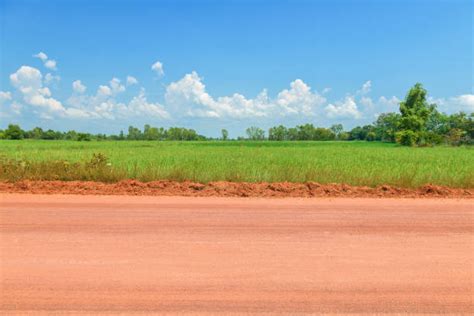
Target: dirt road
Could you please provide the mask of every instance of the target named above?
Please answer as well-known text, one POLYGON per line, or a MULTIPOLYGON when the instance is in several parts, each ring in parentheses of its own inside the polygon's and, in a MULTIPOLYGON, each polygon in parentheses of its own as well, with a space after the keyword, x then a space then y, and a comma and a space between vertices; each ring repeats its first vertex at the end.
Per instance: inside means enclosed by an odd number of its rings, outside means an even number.
POLYGON ((474 213, 472 200, 428 199, 275 199, 102 196, 30 195, 2 194, 0 198, 1 240, 1 278, 0 309, 11 314, 25 313, 46 314, 86 313, 197 314, 210 314, 401 313, 431 313, 468 314, 473 312, 474 213))

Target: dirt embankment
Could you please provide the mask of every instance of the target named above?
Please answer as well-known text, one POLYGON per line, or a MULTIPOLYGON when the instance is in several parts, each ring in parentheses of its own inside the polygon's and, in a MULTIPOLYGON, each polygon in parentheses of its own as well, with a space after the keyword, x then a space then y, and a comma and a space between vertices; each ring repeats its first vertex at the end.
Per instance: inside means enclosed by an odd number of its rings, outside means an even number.
POLYGON ((358 187, 345 184, 321 184, 313 182, 301 183, 250 183, 244 182, 240 183, 220 181, 205 184, 186 181, 182 182, 170 181, 162 181, 142 182, 134 180, 126 180, 115 183, 105 183, 85 181, 30 181, 26 180, 14 183, 0 182, 0 192, 13 193, 58 194, 103 195, 138 195, 161 196, 199 196, 244 197, 382 197, 403 197, 474 198, 474 189, 457 189, 432 185, 426 185, 416 189, 401 188, 385 185, 373 188, 364 186, 358 187))

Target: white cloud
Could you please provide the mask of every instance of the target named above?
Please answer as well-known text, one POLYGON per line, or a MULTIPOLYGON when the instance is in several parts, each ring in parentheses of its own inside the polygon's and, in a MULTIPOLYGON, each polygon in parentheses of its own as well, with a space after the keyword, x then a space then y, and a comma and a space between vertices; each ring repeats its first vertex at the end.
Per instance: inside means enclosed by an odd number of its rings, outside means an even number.
MULTIPOLYGON (((43 77, 41 73, 38 69, 28 66, 21 66, 16 72, 10 75, 11 84, 21 93, 23 101, 26 105, 30 105, 40 110, 39 117, 46 119, 53 119, 55 116, 75 118, 80 117, 84 117, 88 114, 79 109, 72 109, 64 107, 61 102, 53 98, 51 92, 48 87, 43 87, 43 77)), ((18 112, 21 107, 17 103, 16 108, 18 112)))
POLYGON ((472 94, 465 94, 463 95, 462 95, 452 98, 452 100, 454 103, 458 103, 461 107, 461 109, 463 109, 467 111, 474 112, 474 95, 472 94))
POLYGON ((163 76, 164 74, 163 65, 160 61, 156 61, 151 67, 152 70, 160 76, 163 76))
POLYGON ((331 118, 337 118, 337 117, 358 119, 362 117, 361 113, 358 109, 357 105, 353 96, 347 96, 343 101, 339 101, 334 104, 329 104, 325 109, 328 117, 331 118))
POLYGON ((276 115, 284 116, 289 115, 313 115, 317 107, 325 103, 326 99, 317 93, 313 93, 310 87, 301 80, 297 79, 290 84, 290 89, 285 89, 278 94, 277 98, 273 100, 268 97, 266 90, 263 90, 255 99, 248 99, 243 95, 236 93, 230 96, 226 96, 214 98, 206 92, 206 88, 202 80, 196 72, 192 72, 191 74, 187 74, 181 79, 168 85, 165 96, 166 104, 176 115, 181 115, 222 118, 222 117, 239 118, 262 117, 276 115))
POLYGON ((127 86, 138 84, 138 80, 135 77, 131 76, 127 76, 126 81, 127 86))
POLYGON ((22 114, 21 113, 22 107, 23 109, 22 105, 16 102, 13 102, 11 105, 10 110, 11 110, 13 114, 18 115, 22 114))
POLYGON ((112 91, 110 87, 108 86, 100 85, 97 92, 97 95, 100 96, 104 97, 105 96, 110 96, 112 95, 112 91))
POLYGON ((33 55, 33 57, 39 58, 43 63, 43 65, 47 68, 51 70, 57 70, 57 64, 55 60, 49 59, 47 55, 43 52, 39 52, 38 54, 33 55))
MULTIPOLYGON (((166 119, 170 117, 169 113, 163 108, 163 106, 157 103, 150 103, 146 100, 144 89, 142 89, 139 94, 139 95, 134 97, 129 103, 127 109, 135 115, 140 116, 140 115, 157 117, 158 118, 166 119)), ((121 111, 125 110, 123 107, 121 111)))
POLYGON ((365 108, 369 109, 373 109, 374 105, 372 98, 364 96, 360 99, 360 104, 362 104, 365 108))
POLYGON ((42 52, 39 52, 39 53, 32 56, 40 59, 44 62, 46 62, 48 60, 48 56, 44 53, 42 52))
POLYGON ((108 85, 100 85, 95 95, 74 94, 67 100, 67 104, 71 106, 68 110, 67 114, 71 117, 82 118, 89 118, 115 120, 119 118, 123 119, 127 119, 132 116, 153 117, 161 119, 168 119, 170 116, 163 106, 158 103, 147 102, 144 89, 141 89, 138 95, 134 97, 127 103, 121 102, 116 99, 117 94, 125 90, 125 87, 121 84, 119 79, 113 78, 108 85))
POLYGON ((438 109, 443 112, 450 113, 462 111, 465 112, 474 112, 474 94, 464 94, 458 96, 447 98, 437 98, 429 97, 428 100, 429 103, 434 103, 438 105, 438 109))
POLYGON ((308 85, 304 83, 301 79, 297 79, 290 84, 291 89, 287 90, 287 88, 279 93, 276 100, 276 104, 280 106, 284 110, 285 114, 292 114, 315 115, 314 111, 316 107, 322 105, 327 101, 324 97, 317 93, 313 93, 308 85))
POLYGON ((168 85, 165 96, 166 104, 175 114, 202 117, 234 117, 239 118, 253 116, 265 116, 268 105, 268 101, 264 90, 256 100, 249 100, 237 93, 231 96, 220 97, 216 100, 206 92, 206 88, 198 74, 194 70, 191 74, 187 74, 181 79, 168 85))
POLYGON ((378 100, 377 104, 382 108, 387 110, 388 111, 394 111, 398 110, 399 102, 400 104, 401 100, 395 96, 393 96, 390 98, 386 98, 385 96, 381 96, 378 100))
POLYGON ((363 84, 360 90, 357 91, 357 94, 364 95, 370 93, 372 84, 370 80, 369 80, 363 84))
POLYGON ((114 77, 109 83, 110 89, 112 94, 115 95, 117 94, 125 91, 125 86, 121 84, 121 81, 117 78, 114 77))
POLYGON ((74 92, 79 93, 81 94, 85 92, 87 88, 86 87, 86 86, 82 84, 81 80, 77 80, 72 83, 72 87, 74 92))
POLYGON ((12 97, 10 92, 0 91, 0 105, 1 105, 6 101, 12 100, 12 97))
POLYGON ((54 60, 47 60, 44 64, 45 67, 52 70, 56 70, 56 61, 54 60))
POLYGON ((64 109, 61 102, 51 97, 51 92, 47 87, 43 87, 41 72, 35 68, 27 66, 21 66, 16 72, 10 75, 10 80, 13 86, 20 91, 23 96, 23 99, 27 104, 38 107, 42 107, 52 112, 59 111, 63 111, 64 109))
POLYGON ((47 73, 44 77, 44 84, 46 85, 50 85, 54 83, 58 83, 60 80, 61 79, 60 76, 56 75, 52 75, 51 73, 47 73))

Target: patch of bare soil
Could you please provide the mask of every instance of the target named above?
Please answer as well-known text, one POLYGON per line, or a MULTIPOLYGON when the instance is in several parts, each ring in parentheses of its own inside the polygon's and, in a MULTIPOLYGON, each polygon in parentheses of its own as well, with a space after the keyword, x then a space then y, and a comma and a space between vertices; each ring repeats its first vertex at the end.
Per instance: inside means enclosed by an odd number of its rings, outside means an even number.
POLYGON ((0 192, 11 193, 58 194, 103 195, 137 195, 160 196, 195 196, 206 197, 210 196, 227 197, 377 197, 384 198, 389 197, 393 198, 404 197, 411 198, 415 197, 444 198, 474 198, 474 188, 464 189, 430 185, 426 185, 416 189, 400 188, 384 185, 373 188, 364 186, 352 186, 345 184, 320 184, 315 182, 297 183, 282 182, 278 183, 258 183, 218 181, 205 184, 187 181, 182 182, 172 181, 162 181, 142 182, 135 180, 125 180, 115 183, 106 183, 86 181, 32 181, 26 180, 13 183, 5 182, 0 182, 0 192))

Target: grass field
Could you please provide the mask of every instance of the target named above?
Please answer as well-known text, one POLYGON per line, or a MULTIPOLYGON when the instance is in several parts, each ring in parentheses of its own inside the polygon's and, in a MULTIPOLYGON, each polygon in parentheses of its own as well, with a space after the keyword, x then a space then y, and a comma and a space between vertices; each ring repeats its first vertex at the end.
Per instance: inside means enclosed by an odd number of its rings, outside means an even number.
POLYGON ((322 183, 345 183, 353 185, 375 186, 385 184, 403 187, 416 187, 429 183, 453 187, 468 188, 474 187, 474 148, 459 147, 409 148, 386 143, 366 142, 192 142, 115 141, 92 142, 49 141, 21 140, 23 141, 0 141, 0 179, 5 180, 40 179, 116 181, 129 178, 147 181, 164 179, 181 181, 186 180, 205 182, 221 180, 255 182, 278 182, 282 181, 297 182, 314 181, 322 183), (104 154, 108 159, 106 163, 102 161, 91 161, 93 154, 104 154))

